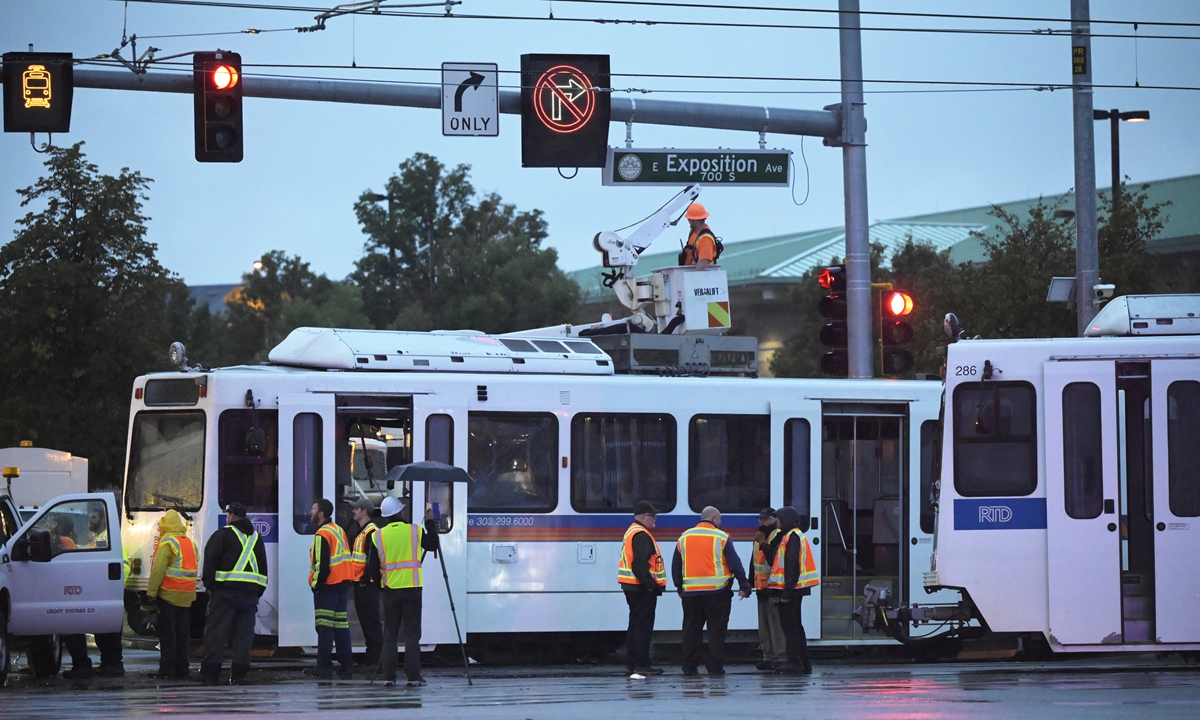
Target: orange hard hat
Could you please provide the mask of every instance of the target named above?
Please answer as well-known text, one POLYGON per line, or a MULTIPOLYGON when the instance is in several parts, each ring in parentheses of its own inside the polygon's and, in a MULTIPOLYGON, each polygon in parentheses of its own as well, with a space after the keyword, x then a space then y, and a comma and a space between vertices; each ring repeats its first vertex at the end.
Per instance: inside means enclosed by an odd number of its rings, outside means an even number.
POLYGON ((709 214, 704 207, 704 206, 698 203, 691 203, 684 216, 689 220, 703 220, 708 218, 709 214))

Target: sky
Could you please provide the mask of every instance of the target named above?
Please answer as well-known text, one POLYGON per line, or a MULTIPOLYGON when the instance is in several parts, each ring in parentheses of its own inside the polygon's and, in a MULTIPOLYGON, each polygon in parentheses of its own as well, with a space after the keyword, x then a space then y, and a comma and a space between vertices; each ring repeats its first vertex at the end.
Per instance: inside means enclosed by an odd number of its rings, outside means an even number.
MULTIPOLYGON (((190 284, 236 283, 262 253, 281 249, 335 279, 349 275, 365 243, 352 206, 363 191, 379 192, 402 161, 421 151, 449 165, 468 164, 476 191, 497 194, 522 210, 542 209, 564 271, 599 264, 591 239, 597 232, 625 227, 654 211, 676 192, 669 187, 601 187, 600 169, 583 169, 569 181, 553 169, 522 169, 519 115, 501 115, 498 138, 442 137, 438 110, 245 98, 243 163, 205 165, 194 161, 192 99, 189 95, 76 88, 70 133, 53 137, 56 146, 82 141, 89 159, 110 175, 127 167, 153 179, 145 209, 160 261, 190 284)), ((818 110, 839 100, 837 82, 793 80, 797 78, 837 79, 840 65, 836 15, 729 8, 671 8, 542 0, 463 0, 456 13, 533 17, 529 20, 355 15, 332 18, 322 32, 237 33, 241 30, 312 26, 318 0, 292 11, 101 0, 0 0, 0 51, 72 52, 77 59, 108 53, 121 44, 122 32, 139 35, 138 52, 153 44, 160 56, 221 48, 241 53, 245 72, 438 84, 442 62, 490 62, 517 71, 522 53, 609 53, 615 88, 639 90, 634 97, 818 110), (563 21, 567 18, 760 23, 771 27, 745 28, 563 21), (318 64, 332 69, 252 68, 254 64, 318 64), (712 80, 713 75, 794 78, 777 81, 712 80), (620 73, 648 73, 683 77, 621 77, 620 73), (155 36, 227 32, 235 34, 176 37, 155 36), (416 70, 370 70, 367 66, 420 68, 416 70), (782 24, 819 26, 812 29, 780 28, 782 24)), ((866 84, 868 208, 872 221, 1063 193, 1074 185, 1071 92, 1025 89, 962 92, 966 86, 866 84)), ((1039 20, 1009 21, 863 16, 864 28, 1020 30, 1018 35, 863 30, 863 70, 865 79, 1065 85, 1070 83, 1070 38, 1031 31, 1067 25, 1039 20)), ((705 188, 699 199, 711 213, 710 224, 725 243, 843 225, 842 150, 822 146, 820 139, 767 133, 767 147, 793 150, 797 170, 792 188, 705 188)), ((1137 182, 1200 173, 1200 90, 1096 88, 1095 108, 1151 111, 1151 122, 1121 127, 1121 171, 1137 182)), ((1200 87, 1200 40, 1145 38, 1146 34, 1200 36, 1200 27, 1141 26, 1132 37, 1093 38, 1093 79, 1096 84, 1200 87)), ((15 190, 32 185, 44 172, 44 156, 33 152, 27 134, 0 134, 0 241, 7 242, 26 212, 15 190)), ((863 0, 861 9, 1068 18, 1069 0, 1009 1, 863 0)), ((1134 22, 1200 22, 1200 3, 1193 0, 1091 1, 1092 19, 1129 21, 1092 30, 1131 37, 1134 22)), ((635 148, 758 148, 758 133, 634 124, 635 148)), ((700 4, 836 10, 837 0, 695 0, 700 4)), ((1095 123, 1097 186, 1110 185, 1108 125, 1095 123)), ((654 250, 675 248, 683 229, 664 232, 654 250)), ((608 144, 624 147, 625 127, 613 122, 608 144)), ((298 1, 258 0, 257 5, 297 7, 298 1)), ((501 87, 517 85, 517 76, 501 74, 501 87)), ((151 64, 150 73, 178 70, 151 64)))

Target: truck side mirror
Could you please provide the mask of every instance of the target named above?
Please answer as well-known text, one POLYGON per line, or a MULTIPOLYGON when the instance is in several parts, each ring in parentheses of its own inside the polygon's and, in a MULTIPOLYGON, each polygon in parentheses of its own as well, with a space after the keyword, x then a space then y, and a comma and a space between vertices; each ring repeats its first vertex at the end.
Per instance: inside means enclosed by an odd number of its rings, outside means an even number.
POLYGON ((52 551, 50 533, 44 530, 36 529, 31 529, 25 536, 18 540, 13 549, 13 561, 50 562, 52 558, 52 551))

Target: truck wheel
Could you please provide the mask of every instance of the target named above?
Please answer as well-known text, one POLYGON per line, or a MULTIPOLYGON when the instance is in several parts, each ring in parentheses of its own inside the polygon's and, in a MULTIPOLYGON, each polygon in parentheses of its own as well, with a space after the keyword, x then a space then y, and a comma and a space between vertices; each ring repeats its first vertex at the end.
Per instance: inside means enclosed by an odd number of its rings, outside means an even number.
POLYGON ((4 685, 9 674, 10 664, 7 629, 7 616, 4 610, 0 609, 0 686, 4 685))
POLYGON ((59 635, 44 635, 33 638, 26 649, 26 653, 35 676, 41 678, 53 677, 57 675, 61 667, 62 655, 62 647, 59 635))

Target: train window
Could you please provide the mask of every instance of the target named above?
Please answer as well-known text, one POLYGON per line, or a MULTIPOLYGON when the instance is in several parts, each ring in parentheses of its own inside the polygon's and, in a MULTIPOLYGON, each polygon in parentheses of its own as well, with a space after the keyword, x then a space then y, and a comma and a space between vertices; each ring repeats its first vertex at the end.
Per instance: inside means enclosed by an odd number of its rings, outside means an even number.
POLYGON ((517 339, 500 338, 501 343, 511 351, 515 352, 532 353, 538 352, 529 341, 517 339))
POLYGON ((571 505, 577 512, 630 512, 637 501, 648 500, 661 512, 670 512, 676 505, 676 422, 672 415, 632 414, 576 414, 572 420, 571 435, 571 505))
POLYGON ((689 430, 689 506, 698 513, 706 506, 714 506, 724 513, 756 513, 770 502, 770 418, 766 415, 705 415, 692 418, 689 430))
POLYGON ((1068 516, 1075 519, 1092 519, 1100 516, 1103 508, 1101 398, 1099 387, 1093 383, 1076 382, 1064 386, 1062 394, 1063 456, 1063 474, 1065 509, 1068 516))
POLYGON ((576 341, 565 341, 565 343, 573 352, 585 354, 602 354, 604 353, 591 343, 576 341))
POLYGON ((473 480, 468 506, 469 512, 550 512, 557 506, 558 473, 558 425, 556 416, 549 413, 470 413, 468 420, 468 471, 473 480))
POLYGON ((242 502, 250 513, 278 513, 278 411, 239 410, 226 410, 220 416, 218 424, 218 502, 222 509, 232 502, 242 502))
MULTIPOLYGON (((429 416, 426 421, 425 459, 453 466, 453 417, 445 414, 435 414, 429 416)), ((447 533, 452 529, 453 513, 453 489, 451 483, 428 483, 426 487, 426 501, 432 504, 433 513, 440 533, 447 533)))
POLYGON ((801 529, 807 532, 809 524, 811 488, 811 457, 810 453, 811 439, 811 427, 808 419, 794 418, 786 421, 784 428, 784 477, 783 498, 785 507, 789 505, 796 509, 801 518, 801 529))
POLYGON ((569 353, 567 349, 562 343, 555 341, 534 340, 533 343, 537 348, 545 352, 556 353, 569 353))
POLYGON ((203 490, 206 418, 202 411, 179 412, 139 412, 134 419, 130 447, 125 503, 128 510, 155 510, 171 508, 190 511, 198 510, 202 504, 203 490))
POLYGON ((294 530, 300 534, 314 534, 317 528, 311 524, 311 506, 322 497, 323 477, 323 421, 318 413, 298 413, 293 419, 293 501, 291 510, 294 530))
POLYGON ((920 529, 924 534, 933 534, 935 529, 935 514, 932 493, 934 454, 934 440, 938 421, 928 420, 921 424, 920 431, 920 462, 919 507, 920 529))
POLYGON ((1170 384, 1167 391, 1168 492, 1170 512, 1177 517, 1200 517, 1200 381, 1177 381, 1170 384))
POLYGON ((1022 496, 1032 494, 1037 486, 1036 396, 1033 386, 1026 382, 985 381, 976 383, 961 383, 954 389, 954 486, 959 495, 966 497, 1007 496, 1022 496))

